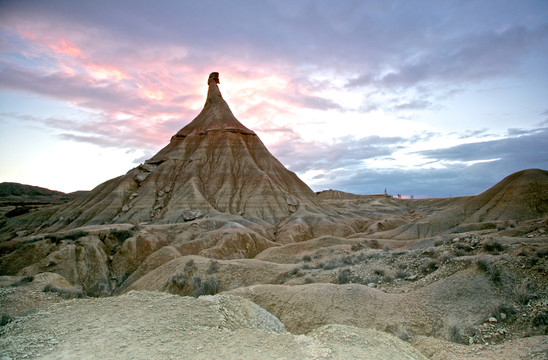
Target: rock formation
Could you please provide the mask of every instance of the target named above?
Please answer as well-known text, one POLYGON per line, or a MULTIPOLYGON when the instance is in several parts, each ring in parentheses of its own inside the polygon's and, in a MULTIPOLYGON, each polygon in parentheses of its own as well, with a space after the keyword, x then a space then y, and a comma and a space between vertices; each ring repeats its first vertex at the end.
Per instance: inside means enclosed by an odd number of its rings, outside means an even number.
POLYGON ((175 223, 193 220, 209 213, 220 213, 239 214, 245 218, 273 222, 280 221, 303 207, 317 207, 315 193, 292 172, 287 169, 269 152, 256 134, 238 121, 223 98, 217 84, 219 83, 218 73, 212 73, 208 79, 209 88, 204 108, 196 118, 173 136, 169 144, 153 157, 124 175, 110 180, 98 186, 85 197, 58 210, 35 214, 32 218, 17 220, 28 222, 27 227, 35 228, 43 223, 51 230, 76 227, 88 224, 153 222, 158 223, 175 223))

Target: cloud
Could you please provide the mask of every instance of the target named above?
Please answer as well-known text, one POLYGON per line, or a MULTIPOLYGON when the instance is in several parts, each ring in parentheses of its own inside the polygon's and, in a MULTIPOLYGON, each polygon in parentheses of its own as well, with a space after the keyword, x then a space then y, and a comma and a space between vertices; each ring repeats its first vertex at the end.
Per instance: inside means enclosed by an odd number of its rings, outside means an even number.
POLYGON ((504 159, 502 161, 514 166, 519 165, 519 166, 548 168, 548 148, 539 144, 548 144, 548 128, 539 128, 539 129, 515 131, 517 129, 510 129, 509 133, 514 135, 514 136, 501 139, 482 142, 475 142, 442 149, 427 150, 416 152, 417 154, 436 161, 456 161, 465 162, 494 159, 504 159))
POLYGON ((293 132, 290 136, 286 136, 283 140, 269 146, 273 154, 283 163, 293 171, 304 173, 311 170, 319 170, 327 172, 340 168, 350 168, 361 165, 363 160, 373 158, 391 155, 399 146, 408 141, 400 137, 390 137, 370 136, 362 138, 347 137, 338 139, 331 144, 314 141, 305 141, 297 134, 293 132))

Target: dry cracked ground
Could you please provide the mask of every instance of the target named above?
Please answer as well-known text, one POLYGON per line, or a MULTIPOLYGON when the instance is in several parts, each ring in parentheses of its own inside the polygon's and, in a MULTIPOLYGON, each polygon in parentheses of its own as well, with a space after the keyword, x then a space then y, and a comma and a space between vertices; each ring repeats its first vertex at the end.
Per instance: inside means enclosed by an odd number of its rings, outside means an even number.
POLYGON ((411 201, 379 198, 329 199, 342 215, 338 218, 305 217, 277 225, 251 223, 236 216, 217 214, 181 224, 123 224, 86 226, 54 234, 22 234, 1 243, 0 301, 2 316, 0 359, 174 359, 191 357, 206 359, 548 359, 548 219, 487 221, 461 225, 433 236, 409 237, 402 230, 408 224, 417 224, 449 207, 451 200, 411 201))

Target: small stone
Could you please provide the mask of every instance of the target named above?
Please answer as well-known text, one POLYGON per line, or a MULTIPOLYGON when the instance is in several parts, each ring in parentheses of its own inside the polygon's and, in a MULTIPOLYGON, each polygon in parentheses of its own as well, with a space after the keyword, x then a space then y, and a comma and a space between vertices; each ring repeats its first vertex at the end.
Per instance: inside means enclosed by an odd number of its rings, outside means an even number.
POLYGON ((501 328, 503 329, 499 329, 498 332, 500 335, 505 335, 507 331, 505 330, 507 329, 501 328))
POLYGON ((507 317, 508 316, 504 313, 500 313, 500 316, 501 320, 505 320, 507 317))
POLYGON ((497 323, 498 321, 495 317, 491 317, 487 320, 491 323, 497 323))
POLYGON ((164 191, 160 190, 158 193, 158 197, 162 197, 164 195, 164 191))
POLYGON ((373 282, 367 284, 368 287, 372 287, 373 288, 377 286, 377 284, 373 282))
POLYGON ((468 340, 469 345, 475 344, 474 343, 474 338, 473 337, 469 337, 469 342, 468 340))
POLYGON ((122 208, 122 211, 125 212, 129 210, 130 208, 128 204, 124 204, 122 208))
POLYGON ((405 278, 405 279, 409 281, 414 281, 416 280, 418 276, 416 275, 411 275, 405 278))

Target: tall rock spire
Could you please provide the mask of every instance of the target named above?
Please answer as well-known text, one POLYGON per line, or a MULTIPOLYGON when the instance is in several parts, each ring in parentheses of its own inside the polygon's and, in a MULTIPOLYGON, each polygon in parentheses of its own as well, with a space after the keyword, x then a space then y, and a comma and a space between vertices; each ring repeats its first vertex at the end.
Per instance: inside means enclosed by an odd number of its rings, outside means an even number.
POLYGON ((137 222, 172 223, 187 221, 202 215, 224 213, 240 215, 245 218, 277 223, 305 206, 315 207, 316 194, 292 172, 288 170, 269 152, 256 134, 238 121, 223 98, 218 87, 219 73, 212 73, 208 78, 209 89, 204 107, 197 117, 173 136, 169 144, 149 160, 120 177, 108 181, 98 186, 84 199, 67 205, 52 216, 48 222, 55 222, 53 229, 80 226, 86 224, 137 222))
POLYGON ((210 74, 208 81, 208 91, 206 101, 203 109, 197 117, 190 123, 178 132, 175 137, 182 138, 194 133, 203 133, 211 131, 231 131, 251 135, 255 135, 255 133, 240 123, 232 113, 228 105, 223 98, 217 84, 219 84, 219 72, 214 72, 210 74))

